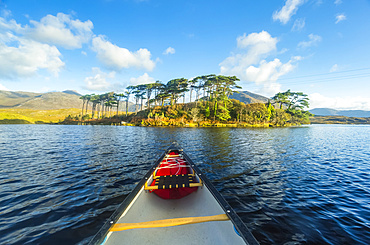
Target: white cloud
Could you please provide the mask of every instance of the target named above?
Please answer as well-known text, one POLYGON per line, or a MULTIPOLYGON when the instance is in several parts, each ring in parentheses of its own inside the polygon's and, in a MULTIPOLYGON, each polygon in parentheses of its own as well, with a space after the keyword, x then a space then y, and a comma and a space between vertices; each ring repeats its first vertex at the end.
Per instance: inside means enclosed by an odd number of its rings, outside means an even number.
POLYGON ((42 18, 39 22, 32 20, 30 22, 32 27, 27 25, 23 27, 13 19, 9 20, 0 16, 0 30, 10 31, 14 34, 19 34, 26 39, 31 39, 35 41, 63 47, 69 49, 81 48, 83 44, 89 42, 94 33, 92 32, 93 24, 90 20, 83 22, 77 19, 73 19, 70 15, 59 13, 56 16, 48 15, 42 18))
POLYGON ((48 15, 42 18, 40 22, 30 21, 33 27, 20 25, 13 19, 10 20, 6 18, 10 16, 9 12, 5 18, 0 17, 0 77, 7 79, 15 79, 19 77, 28 77, 36 75, 40 70, 45 69, 56 76, 58 75, 61 69, 65 64, 61 59, 62 55, 55 45, 58 45, 67 48, 77 48, 81 47, 82 43, 88 42, 91 38, 93 25, 90 21, 82 22, 79 20, 73 20, 71 16, 60 13, 56 16, 48 15))
POLYGON ((303 4, 304 2, 304 0, 286 0, 285 4, 279 11, 275 11, 273 14, 273 20, 275 21, 279 20, 281 23, 286 24, 290 19, 297 11, 299 6, 303 4))
POLYGON ((278 52, 279 56, 281 54, 283 54, 289 51, 289 49, 285 48, 284 48, 278 52))
POLYGON ((338 66, 339 65, 335 64, 331 67, 330 72, 334 72, 338 71, 338 66))
POLYGON ((68 49, 72 49, 81 48, 83 43, 87 43, 91 38, 93 34, 92 30, 93 28, 93 23, 89 20, 83 22, 77 19, 75 20, 71 19, 71 16, 62 13, 58 13, 57 16, 49 15, 46 16, 41 19, 40 22, 34 21, 30 21, 34 26, 34 28, 29 28, 28 36, 37 41, 60 46, 68 49))
POLYGON ((370 110, 370 98, 368 97, 359 97, 361 96, 353 97, 354 96, 348 97, 327 97, 318 93, 314 93, 309 95, 310 103, 310 109, 317 108, 329 108, 341 110, 370 110))
POLYGON ((317 45, 318 43, 322 41, 322 40, 321 36, 316 35, 312 34, 311 34, 307 37, 309 37, 309 41, 303 41, 298 44, 298 48, 306 48, 317 45))
POLYGON ((1 12, 1 16, 6 17, 4 18, 11 16, 11 11, 6 9, 2 9, 1 12))
POLYGON ((249 80, 254 81, 257 83, 255 84, 263 83, 267 81, 271 81, 274 82, 281 76, 293 70, 294 66, 292 63, 293 62, 300 59, 293 57, 290 61, 284 64, 278 59, 276 58, 272 61, 268 62, 264 60, 261 61, 258 68, 253 66, 249 66, 246 70, 246 74, 249 79, 249 80))
MULTIPOLYGON (((254 81, 257 85, 263 85, 264 91, 266 93, 270 94, 280 90, 281 85, 277 83, 276 82, 276 81, 279 76, 280 71, 281 69, 281 73, 285 73, 284 72, 282 68, 283 65, 280 60, 276 58, 275 60, 270 62, 266 62, 265 60, 261 61, 260 66, 258 67, 253 66, 249 66, 246 70, 246 75, 245 73, 246 78, 250 81, 254 81)), ((288 70, 290 69, 287 66, 288 70)))
POLYGON ((296 19, 292 28, 292 31, 299 31, 303 29, 305 25, 305 19, 303 18, 299 19, 296 19))
POLYGON ((342 4, 342 0, 335 0, 334 3, 335 5, 339 5, 342 4))
POLYGON ((264 89, 261 89, 265 94, 272 95, 280 91, 281 90, 281 86, 277 81, 280 77, 292 71, 295 67, 294 63, 302 58, 300 57, 293 57, 290 61, 284 64, 278 59, 276 58, 272 61, 268 62, 264 60, 260 61, 259 67, 249 66, 246 70, 245 77, 247 81, 254 81, 258 85, 262 85, 264 89))
POLYGON ((321 6, 323 4, 323 0, 316 0, 316 3, 315 3, 317 6, 321 6))
MULTIPOLYGON (((37 74, 39 70, 45 69, 57 76, 64 64, 61 59, 62 55, 57 47, 61 47, 67 49, 81 49, 83 44, 89 43, 92 50, 96 52, 96 56, 106 67, 117 71, 127 68, 136 68, 151 71, 159 60, 153 61, 149 50, 142 48, 133 52, 125 48, 122 48, 106 40, 104 36, 95 36, 92 30, 94 25, 90 20, 82 21, 74 18, 70 15, 59 13, 56 16, 48 15, 44 17, 39 21, 31 20, 29 25, 22 26, 13 19, 9 20, 10 12, 2 12, 4 13, 0 20, 0 78, 13 79, 19 77, 28 77, 37 74)), ((106 84, 103 87, 103 80, 99 80, 99 75, 95 75, 96 82, 90 77, 87 81, 90 88, 102 89, 106 84)), ((174 53, 175 49, 169 48, 167 53, 174 53)), ((80 50, 82 55, 87 56, 86 51, 80 50)))
POLYGON ((232 73, 239 74, 244 74, 245 69, 249 66, 253 64, 257 64, 262 58, 266 56, 270 53, 276 50, 276 43, 278 42, 277 38, 273 38, 268 32, 264 31, 258 33, 252 33, 247 36, 246 34, 237 38, 237 45, 240 50, 240 52, 232 55, 220 63, 221 74, 222 73, 228 74, 232 73))
POLYGON ((4 91, 9 91, 9 89, 7 89, 4 85, 0 84, 0 90, 4 90, 2 91, 6 90, 4 91))
POLYGON ((21 32, 24 31, 24 27, 23 27, 14 20, 7 20, 4 18, 0 17, 0 30, 7 31, 21 32))
POLYGON ((171 54, 175 54, 175 49, 171 47, 169 47, 162 53, 165 55, 171 54))
POLYGON ((65 63, 60 60, 61 54, 56 47, 25 39, 17 37, 8 33, 6 36, 0 34, 0 77, 8 79, 13 79, 19 77, 29 77, 35 75, 39 69, 45 69, 56 76, 57 76, 64 64, 65 63), (11 47, 9 43, 13 43, 11 47))
POLYGON ((346 20, 347 17, 343 14, 337 14, 336 17, 336 22, 335 23, 337 24, 342 21, 346 20))
POLYGON ((105 91, 113 89, 111 83, 106 80, 109 79, 113 79, 115 76, 115 72, 106 73, 101 71, 99 68, 95 67, 93 69, 92 67, 93 76, 87 77, 85 79, 85 84, 87 84, 83 87, 88 90, 95 91, 105 91))
POLYGON ((269 33, 262 31, 263 32, 249 34, 248 36, 245 34, 237 38, 238 53, 233 54, 220 63, 220 70, 221 74, 230 75, 235 75, 245 82, 254 82, 259 86, 263 87, 262 91, 266 94, 273 94, 279 91, 281 85, 276 82, 283 75, 288 73, 294 69, 296 62, 302 59, 301 57, 293 57, 286 63, 282 63, 277 57, 270 61, 265 60, 266 57, 272 54, 276 53, 276 45, 279 39, 271 37, 269 33))
POLYGON ((138 68, 142 68, 150 71, 154 69, 155 65, 155 62, 151 60, 151 53, 146 49, 139 49, 138 51, 134 52, 129 51, 128 49, 119 47, 106 40, 102 35, 97 37, 93 38, 92 44, 92 48, 97 54, 98 59, 107 67, 116 70, 120 70, 124 68, 129 68, 133 67, 138 68))
POLYGON ((244 35, 237 38, 237 47, 241 49, 249 49, 249 55, 253 56, 253 58, 257 58, 257 59, 262 55, 269 53, 276 50, 276 45, 278 41, 277 38, 273 38, 269 33, 265 31, 261 31, 260 33, 251 33, 247 37, 245 33, 244 35))
POLYGON ((154 83, 155 81, 155 79, 151 77, 146 73, 143 74, 143 75, 136 78, 131 78, 130 80, 130 84, 132 85, 136 85, 150 83, 154 83))

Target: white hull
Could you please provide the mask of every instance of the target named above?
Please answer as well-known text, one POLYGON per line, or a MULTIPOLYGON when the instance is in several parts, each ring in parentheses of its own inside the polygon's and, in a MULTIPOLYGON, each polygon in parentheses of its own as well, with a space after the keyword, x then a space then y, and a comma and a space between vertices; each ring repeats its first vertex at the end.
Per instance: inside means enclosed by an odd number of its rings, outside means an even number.
POLYGON ((106 245, 131 244, 135 245, 150 244, 166 245, 197 244, 208 244, 212 245, 223 244, 259 244, 235 212, 217 191, 209 181, 200 171, 181 149, 176 146, 168 149, 168 153, 171 151, 181 152, 184 160, 192 167, 195 172, 195 178, 203 184, 194 192, 180 199, 163 199, 152 192, 144 189, 145 183, 149 180, 150 184, 153 179, 152 172, 161 161, 165 155, 162 156, 140 182, 129 196, 125 200, 99 232, 89 244, 102 244, 106 245))
MULTIPOLYGON (((110 232, 107 240, 104 244, 108 245, 129 244, 162 244, 160 245, 187 244, 245 244, 242 238, 237 234, 231 221, 215 221, 169 227, 151 228, 142 228, 126 230, 122 231, 110 232)), ((142 187, 135 202, 128 211, 121 216, 117 223, 133 223, 169 219, 189 217, 211 216, 225 213, 205 185, 190 195, 180 199, 165 200, 152 193, 146 192, 142 187)))

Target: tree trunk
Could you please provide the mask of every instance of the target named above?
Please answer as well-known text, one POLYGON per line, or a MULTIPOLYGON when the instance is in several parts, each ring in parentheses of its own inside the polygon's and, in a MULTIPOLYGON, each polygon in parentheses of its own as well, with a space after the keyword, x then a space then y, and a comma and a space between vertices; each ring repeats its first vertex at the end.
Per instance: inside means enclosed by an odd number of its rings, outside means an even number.
POLYGON ((87 114, 88 106, 89 101, 86 102, 85 114, 87 114))
POLYGON ((83 100, 82 110, 81 119, 82 121, 84 107, 85 103, 85 100, 83 100))
POLYGON ((136 102, 135 105, 135 115, 137 115, 138 107, 137 103, 138 105, 138 98, 136 98, 135 101, 136 102))
POLYGON ((127 97, 126 104, 126 118, 128 114, 128 99, 127 97))
POLYGON ((217 113, 217 101, 213 102, 215 103, 214 108, 214 120, 215 122, 215 118, 217 113))
POLYGON ((95 105, 94 103, 92 106, 92 114, 91 119, 94 119, 94 115, 95 105))

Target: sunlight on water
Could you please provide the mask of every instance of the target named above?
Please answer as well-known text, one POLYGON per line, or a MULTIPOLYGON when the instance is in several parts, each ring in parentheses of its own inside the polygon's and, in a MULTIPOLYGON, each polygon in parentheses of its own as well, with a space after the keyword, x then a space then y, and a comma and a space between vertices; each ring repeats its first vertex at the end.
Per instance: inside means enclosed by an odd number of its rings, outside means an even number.
POLYGON ((344 126, 322 125, 294 128, 254 129, 224 128, 154 128, 95 126, 13 125, 0 125, 0 231, 1 243, 8 244, 73 244, 86 244, 129 193, 154 161, 174 141, 178 141, 192 159, 207 175, 221 193, 234 208, 261 244, 367 244, 370 233, 370 149, 368 145, 370 126, 344 126))

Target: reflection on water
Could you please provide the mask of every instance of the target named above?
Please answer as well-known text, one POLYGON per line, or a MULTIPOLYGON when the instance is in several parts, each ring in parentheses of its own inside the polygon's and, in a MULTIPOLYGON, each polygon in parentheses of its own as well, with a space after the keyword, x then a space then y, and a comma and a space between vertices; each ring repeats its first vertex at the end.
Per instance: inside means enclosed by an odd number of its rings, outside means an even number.
POLYGON ((130 192, 157 157, 174 141, 179 142, 190 156, 207 175, 221 193, 234 208, 261 244, 366 244, 370 234, 370 173, 368 140, 370 136, 370 126, 331 126, 325 125, 294 128, 252 129, 226 128, 152 128, 130 127, 91 126, 13 125, 0 125, 0 230, 1 244, 86 244, 116 208, 130 192))

